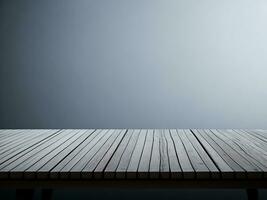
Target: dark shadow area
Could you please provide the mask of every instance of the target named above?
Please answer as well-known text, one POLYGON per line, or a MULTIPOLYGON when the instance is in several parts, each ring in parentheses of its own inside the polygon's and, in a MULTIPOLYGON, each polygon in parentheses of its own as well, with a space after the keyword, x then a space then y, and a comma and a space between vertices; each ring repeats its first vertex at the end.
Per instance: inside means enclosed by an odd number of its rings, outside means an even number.
MULTIPOLYGON (((237 189, 219 189, 221 190, 213 189, 205 189, 193 190, 189 189, 185 190, 180 189, 176 190, 170 189, 171 190, 159 189, 155 190, 151 189, 147 190, 134 190, 106 189, 55 189, 53 195, 53 200, 58 200, 62 199, 67 200, 88 200, 86 199, 95 200, 113 199, 120 200, 137 200, 135 199, 142 200, 152 199, 155 200, 171 200, 175 199, 184 200, 215 200, 246 200, 247 198, 245 190, 237 189)), ((0 189, 1 199, 10 200, 15 200, 15 190, 7 189, 0 189)), ((259 190, 259 200, 267 199, 267 190, 259 190)), ((41 200, 41 190, 36 190, 34 194, 34 200, 41 200)))

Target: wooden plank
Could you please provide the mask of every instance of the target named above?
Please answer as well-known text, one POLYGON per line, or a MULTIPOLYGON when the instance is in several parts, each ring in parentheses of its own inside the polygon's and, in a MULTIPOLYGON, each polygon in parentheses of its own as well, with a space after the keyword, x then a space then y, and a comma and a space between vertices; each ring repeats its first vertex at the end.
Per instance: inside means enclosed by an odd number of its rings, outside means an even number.
POLYGON ((254 140, 250 136, 247 132, 244 132, 240 130, 226 130, 229 131, 235 134, 240 136, 242 138, 246 140, 248 145, 252 146, 256 146, 258 148, 262 150, 259 150, 265 152, 264 154, 266 154, 266 151, 264 147, 265 146, 260 145, 262 144, 254 140))
POLYGON ((196 173, 196 178, 201 179, 206 179, 210 178, 210 172, 209 170, 203 161, 186 136, 184 130, 177 130, 178 134, 179 138, 180 137, 186 151, 190 161, 196 173))
POLYGON ((159 178, 160 164, 160 139, 160 135, 159 131, 154 130, 153 138, 153 142, 151 158, 150 162, 149 171, 149 175, 151 179, 155 179, 159 178))
POLYGON ((51 152, 56 151, 55 154, 58 152, 57 150, 62 148, 63 145, 63 148, 67 142, 67 144, 73 141, 73 137, 74 137, 79 134, 80 130, 66 130, 61 133, 63 137, 46 147, 40 151, 39 151, 26 160, 22 161, 24 162, 22 163, 11 170, 17 173, 23 174, 23 178, 30 179, 35 178, 36 172, 36 170, 44 164, 48 155, 51 155, 51 152), (44 162, 42 161, 45 160, 44 162))
POLYGON ((240 152, 235 152, 237 151, 228 144, 224 142, 226 141, 221 140, 216 137, 215 137, 214 133, 209 130, 206 132, 208 136, 224 150, 233 160, 238 161, 239 166, 240 166, 244 169, 245 169, 247 177, 250 178, 257 178, 262 177, 262 174, 257 167, 254 166, 243 157, 238 153, 240 152))
POLYGON ((184 180, 185 179, 194 179, 195 177, 195 171, 191 163, 187 153, 183 144, 178 134, 177 130, 170 130, 170 132, 172 139, 174 142, 174 144, 178 158, 182 171, 184 180))
POLYGON ((2 141, 8 138, 17 134, 18 133, 24 131, 22 130, 6 130, 5 133, 1 134, 0 137, 0 145, 2 141))
POLYGON ((115 175, 117 179, 122 179, 126 178, 126 172, 128 168, 133 152, 139 136, 140 132, 140 130, 134 130, 132 133, 133 136, 132 137, 130 141, 124 151, 122 156, 120 160, 120 162, 116 170, 116 175, 115 175))
POLYGON ((241 130, 241 131, 253 134, 254 135, 257 137, 258 137, 266 142, 267 142, 267 133, 263 131, 253 130, 241 130))
MULTIPOLYGON (((205 139, 209 144, 220 156, 227 164, 233 171, 234 173, 234 178, 241 179, 245 179, 246 177, 245 169, 243 169, 237 162, 236 164, 236 160, 234 160, 226 153, 222 147, 221 147, 215 142, 207 135, 205 130, 197 130, 197 133, 205 139)), ((221 166, 218 165, 219 169, 221 166)), ((231 176, 231 173, 228 175, 231 176)), ((226 173, 225 176, 227 175, 226 173)))
POLYGON ((14 142, 9 144, 8 146, 0 149, 0 160, 9 155, 13 152, 17 150, 19 148, 26 146, 28 144, 32 144, 32 141, 36 140, 34 139, 38 139, 43 135, 44 135, 46 131, 45 130, 41 130, 37 131, 35 129, 34 134, 32 134, 27 137, 18 140, 14 139, 16 140, 14 142))
POLYGON ((7 130, 6 134, 4 135, 2 135, 0 144, 1 147, 3 143, 7 141, 13 142, 15 140, 13 139, 18 139, 33 132, 39 131, 43 131, 45 129, 20 129, 16 130, 7 130))
MULTIPOLYGON (((266 167, 252 157, 250 156, 249 152, 244 149, 245 148, 240 147, 240 145, 235 143, 232 139, 230 139, 223 134, 222 135, 223 130, 220 130, 220 132, 216 130, 212 130, 210 131, 214 133, 213 134, 218 138, 219 142, 220 140, 227 144, 227 146, 231 147, 231 149, 232 149, 236 152, 238 156, 242 157, 246 162, 249 165, 255 169, 255 171, 259 171, 256 173, 260 175, 258 176, 261 177, 263 176, 263 170, 266 170, 266 167)), ((250 176, 250 172, 247 172, 247 175, 250 176)), ((253 176, 255 175, 253 172, 253 176)), ((237 134, 233 135, 236 136, 236 135, 237 134)))
POLYGON ((60 170, 60 177, 61 179, 72 178, 79 178, 80 176, 80 172, 71 172, 72 169, 76 166, 76 167, 82 164, 83 160, 86 159, 86 154, 96 146, 99 141, 101 141, 101 139, 103 139, 108 132, 111 132, 107 129, 105 129, 97 132, 96 136, 91 140, 89 144, 87 144, 86 148, 84 148, 73 158, 60 170), (76 177, 75 175, 76 173, 76 177))
POLYGON ((6 142, 3 141, 5 140, 1 140, 0 150, 4 148, 5 148, 5 146, 11 147, 9 146, 20 143, 22 141, 27 141, 36 136, 37 134, 45 132, 48 129, 44 130, 39 129, 37 130, 29 130, 18 133, 18 134, 11 138, 6 138, 6 142))
MULTIPOLYGON (((40 137, 39 139, 35 139, 38 141, 33 141, 32 145, 30 145, 16 149, 15 151, 11 153, 7 156, 2 159, 0 163, 0 170, 2 170, 9 165, 14 162, 20 162, 17 160, 21 159, 21 157, 26 156, 26 154, 32 151, 36 148, 41 148, 43 143, 44 143, 47 141, 52 139, 59 134, 60 134, 60 130, 48 130, 44 133, 46 133, 46 136, 44 137, 40 137)), ((22 162, 24 158, 23 157, 21 162, 22 162)))
POLYGON ((68 146, 63 150, 59 153, 57 154, 47 162, 38 170, 37 174, 37 178, 43 178, 41 179, 48 178, 49 178, 50 171, 54 168, 63 160, 67 157, 85 141, 95 130, 91 129, 87 130, 80 130, 82 131, 82 135, 68 146))
POLYGON ((265 134, 267 134, 267 129, 249 129, 251 130, 264 133, 265 134))
POLYGON ((0 140, 0 150, 4 149, 5 148, 11 144, 16 143, 18 141, 19 141, 24 138, 31 137, 31 133, 35 130, 23 130, 25 131, 17 132, 17 133, 13 135, 9 135, 9 136, 5 138, 0 140))
POLYGON ((164 134, 164 130, 159 129, 161 130, 157 130, 155 131, 159 131, 160 135, 159 145, 160 149, 160 178, 167 179, 170 177, 170 170, 168 154, 167 149, 168 148, 167 145, 166 139, 164 134))
POLYGON ((235 149, 241 155, 252 164, 258 168, 264 174, 266 178, 267 166, 267 157, 261 156, 263 155, 259 152, 255 151, 256 148, 251 148, 251 146, 246 145, 246 141, 244 140, 236 134, 228 134, 230 133, 226 130, 212 130, 216 136, 221 138, 235 149))
POLYGON ((25 171, 26 170, 30 168, 40 161, 41 159, 58 147, 63 144, 74 136, 74 134, 76 134, 80 131, 76 130, 65 130, 61 133, 62 137, 56 141, 51 142, 50 144, 40 151, 37 152, 26 160, 25 160, 13 169, 14 171, 21 170, 25 171))
POLYGON ((93 133, 89 135, 90 136, 76 148, 65 158, 52 169, 49 174, 49 178, 54 179, 63 178, 68 178, 69 174, 69 170, 88 152, 95 144, 107 131, 107 130, 98 129, 93 132, 93 133))
MULTIPOLYGON (((13 179, 22 178, 23 176, 24 171, 32 164, 32 163, 37 161, 35 155, 41 154, 45 153, 46 149, 52 147, 50 146, 54 144, 58 145, 60 143, 62 138, 68 135, 70 135, 70 130, 64 131, 66 130, 61 130, 55 137, 51 138, 50 138, 40 145, 35 147, 35 148, 25 154, 21 156, 17 159, 12 162, 8 165, 4 167, 1 171, 8 172, 10 171, 10 178, 15 178, 13 179)), ((64 140, 62 141, 63 143, 64 141, 64 140)))
MULTIPOLYGON (((236 134, 233 134, 234 138, 232 138, 243 142, 242 145, 243 145, 248 148, 249 148, 255 152, 255 153, 259 153, 263 155, 263 157, 267 158, 267 150, 266 146, 267 144, 267 140, 256 132, 251 130, 249 131, 241 130, 234 129, 236 130, 226 130, 227 135, 230 136, 229 134, 234 132, 236 134), (260 141, 261 142, 256 141, 255 138, 260 141)), ((249 151, 250 153, 250 150, 249 151)))
POLYGON ((207 167, 209 169, 211 178, 218 179, 220 178, 220 172, 219 170, 214 163, 211 158, 207 153, 203 147, 199 142, 196 137, 195 137, 191 131, 192 130, 185 130, 185 134, 188 139, 188 140, 192 145, 195 149, 196 151, 207 167))
POLYGON ((2 129, 0 131, 0 139, 3 137, 9 135, 7 134, 8 130, 10 132, 13 130, 4 129, 6 130, 2 129))
POLYGON ((81 178, 81 173, 82 169, 86 166, 87 162, 91 160, 93 157, 102 147, 108 140, 112 135, 115 131, 114 129, 109 129, 105 134, 88 152, 71 168, 70 173, 70 178, 73 179, 77 179, 81 178))
POLYGON ((153 138, 154 132, 151 128, 150 130, 147 130, 147 133, 145 142, 142 154, 140 160, 140 162, 138 168, 138 178, 142 179, 146 179, 149 178, 149 168, 151 157, 153 142, 153 138))
POLYGON ((25 129, 19 129, 15 130, 7 129, 9 130, 5 130, 5 131, 0 137, 0 141, 1 141, 12 136, 22 132, 26 130, 27 129, 23 130, 25 129))
MULTIPOLYGON (((105 154, 104 156, 98 164, 94 170, 94 177, 95 179, 99 179, 104 178, 104 171, 107 165, 112 158, 115 154, 121 145, 124 140, 125 137, 127 136, 128 130, 123 129, 120 134, 119 137, 117 137, 115 141, 105 154)), ((114 171, 115 173, 115 170, 114 171)))
POLYGON ((48 130, 44 129, 30 130, 0 130, 0 179, 5 179, 9 178, 18 180, 28 178, 46 179, 50 178, 55 179, 61 178, 82 179, 103 179, 108 178, 127 179, 147 179, 151 178, 176 179, 217 179, 221 178, 226 179, 240 179, 240 181, 253 180, 263 180, 267 178, 267 135, 265 130, 233 130, 229 129, 225 130, 177 130, 173 129, 141 130, 99 129, 95 130, 48 130))
POLYGON ((179 162, 175 148, 174 143, 172 139, 170 134, 170 130, 164 130, 164 134, 167 144, 167 149, 169 161, 170 171, 170 177, 173 179, 182 179, 183 177, 182 171, 180 166, 179 162))
POLYGON ((208 153, 212 160, 216 165, 217 167, 220 171, 221 178, 226 179, 230 179, 234 178, 234 172, 232 168, 230 166, 221 156, 205 139, 199 132, 199 130, 194 129, 192 130, 194 135, 201 144, 203 148, 208 153))
POLYGON ((254 133, 242 130, 235 130, 235 132, 237 132, 242 135, 244 135, 252 141, 250 142, 256 143, 254 144, 259 144, 259 146, 265 150, 267 150, 267 142, 265 138, 259 137, 259 135, 257 135, 254 133))
POLYGON ((246 130, 242 130, 240 131, 245 132, 252 136, 258 138, 256 139, 262 142, 266 145, 267 145, 267 140, 266 135, 260 132, 250 131, 246 130))
POLYGON ((246 133, 241 132, 243 131, 233 130, 226 130, 226 133, 230 133, 227 135, 232 134, 229 136, 235 135, 235 137, 233 139, 237 140, 237 142, 244 142, 243 146, 244 145, 247 146, 249 148, 257 150, 257 152, 259 152, 265 156, 267 156, 267 152, 263 149, 265 148, 261 148, 261 146, 259 146, 252 141, 251 140, 249 137, 246 137, 246 133))
POLYGON ((255 129, 251 130, 244 130, 247 131, 257 133, 259 135, 260 135, 266 139, 267 139, 267 130, 255 129))
POLYGON ((103 175, 105 179, 111 179, 115 178, 115 173, 117 168, 119 164, 123 154, 125 150, 128 145, 128 144, 133 136, 133 130, 131 129, 129 130, 127 130, 127 132, 125 136, 120 144, 107 164, 106 168, 104 165, 100 165, 97 167, 97 171, 101 171, 104 170, 104 175, 103 175))
MULTIPOLYGON (((16 136, 10 137, 9 137, 5 139, 4 140, 0 139, 0 153, 2 153, 9 149, 10 147, 11 149, 14 145, 15 143, 15 146, 18 141, 18 144, 21 140, 26 139, 30 137, 33 137, 34 135, 30 133, 34 131, 33 130, 29 130, 26 132, 22 132, 21 135, 14 137, 16 136), (23 133, 25 134, 22 134, 23 133)), ((40 130, 35 132, 37 132, 37 133, 41 132, 40 130)))
POLYGON ((237 133, 242 134, 242 136, 246 137, 253 143, 257 145, 265 151, 267 151, 267 140, 264 140, 266 139, 259 137, 257 134, 256 137, 253 133, 245 131, 240 130, 240 131, 235 130, 235 132, 239 132, 237 133))
POLYGON ((0 134, 2 134, 8 130, 5 129, 0 129, 0 134))
MULTIPOLYGON (((32 175, 37 175, 37 178, 42 178, 42 179, 50 177, 49 176, 49 171, 45 171, 46 167, 45 166, 47 164, 50 166, 47 168, 51 169, 58 164, 58 163, 62 158, 62 156, 64 156, 69 153, 68 152, 74 148, 76 148, 78 144, 83 141, 86 132, 86 130, 77 130, 77 132, 71 132, 72 136, 67 140, 63 143, 62 143, 55 148, 51 149, 51 151, 46 153, 46 155, 45 155, 34 164, 26 170, 25 169, 24 177, 27 178, 32 178, 36 177, 32 175)), ((92 129, 91 132, 93 131, 92 129)))
POLYGON ((123 137, 125 133, 125 130, 118 129, 114 131, 109 139, 105 143, 96 153, 89 161, 86 165, 82 170, 81 173, 81 177, 86 179, 90 179, 93 178, 95 168, 106 154, 110 149, 115 142, 115 144, 119 142, 120 142, 123 137))
POLYGON ((226 130, 221 134, 225 134, 233 140, 239 145, 241 145, 248 149, 249 152, 252 151, 259 154, 265 158, 267 158, 267 152, 262 148, 256 144, 255 143, 255 142, 250 139, 252 138, 246 137, 246 133, 241 132, 243 131, 235 130, 228 130, 230 129, 226 130))
POLYGON ((34 137, 30 140, 17 145, 18 146, 11 146, 7 149, 4 151, 0 153, 0 168, 2 167, 5 162, 9 162, 11 161, 10 159, 14 157, 15 157, 16 160, 22 153, 27 152, 29 148, 33 148, 33 147, 41 142, 45 139, 50 137, 56 133, 58 131, 56 130, 51 130, 47 129, 49 130, 42 130, 42 132, 35 137, 34 137))
POLYGON ((143 130, 145 129, 141 130, 140 135, 138 139, 134 149, 126 171, 126 177, 129 179, 133 179, 137 178, 137 174, 139 165, 141 158, 144 147, 145 142, 147 133, 147 130, 143 130))

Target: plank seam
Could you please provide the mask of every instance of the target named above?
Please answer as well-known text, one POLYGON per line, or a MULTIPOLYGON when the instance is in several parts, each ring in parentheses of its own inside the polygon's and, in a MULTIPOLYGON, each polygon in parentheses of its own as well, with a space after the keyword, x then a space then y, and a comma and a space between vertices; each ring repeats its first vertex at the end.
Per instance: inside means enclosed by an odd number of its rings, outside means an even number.
POLYGON ((19 155, 20 156, 16 159, 18 159, 23 156, 30 152, 31 151, 29 151, 25 153, 25 151, 26 151, 31 148, 34 147, 39 147, 37 146, 44 144, 42 143, 47 141, 45 140, 49 140, 54 137, 62 131, 62 129, 59 130, 53 133, 49 136, 48 136, 45 138, 26 148, 24 149, 23 149, 11 157, 6 160, 0 164, 1 165, 0 169, 2 169, 9 165, 10 164, 16 161, 17 160, 14 160, 10 163, 6 165, 2 166, 4 163, 8 161, 14 157, 19 155))
POLYGON ((169 129, 170 138, 171 138, 173 145, 177 160, 182 173, 183 175, 183 170, 178 156, 177 149, 176 149, 174 140, 171 133, 171 130, 169 129))
MULTIPOLYGON (((110 161, 113 157, 115 153, 119 147, 121 143, 125 137, 128 131, 128 130, 127 128, 123 136, 117 146, 108 160, 105 166, 102 171, 103 175, 104 178, 104 173, 106 168, 108 165, 110 161)), ((95 171, 95 170, 98 166, 101 161, 97 164, 97 165, 93 171, 95 171)))
MULTIPOLYGON (((82 141, 74 148, 65 156, 54 166, 48 171, 50 172, 57 166, 67 157, 70 155, 68 154, 70 154, 76 149, 84 142, 89 138, 87 137, 89 137, 97 130, 95 129, 82 141)), ((65 147, 62 151, 66 149, 66 148, 69 146, 65 147)), ((81 137, 82 136, 78 137, 75 141, 81 137)), ((52 159, 54 158, 51 158, 48 162, 52 159)))
POLYGON ((222 173, 220 169, 216 163, 212 158, 208 151, 207 151, 205 147, 198 138, 195 134, 191 129, 189 129, 190 131, 200 144, 211 160, 216 167, 220 172, 220 178, 223 178, 221 177, 221 173, 222 173))
MULTIPOLYGON (((116 167, 115 172, 115 174, 118 168, 122 158, 125 150, 130 142, 130 141, 133 136, 133 130, 128 141, 127 142, 127 143, 124 148, 123 151, 123 153, 121 155, 116 167)), ((106 170, 106 167, 107 167, 109 163, 107 165, 105 168, 106 170)), ((128 131, 130 130, 128 129, 127 129, 128 131)), ((104 171, 105 173, 105 170, 104 171)))
POLYGON ((184 142, 180 136, 178 131, 176 128, 176 132, 178 136, 179 137, 184 149, 190 163, 192 168, 194 171, 194 178, 195 180, 197 176, 196 172, 197 174, 197 172, 194 165, 193 164, 191 160, 193 158, 190 158, 189 153, 188 155, 187 149, 184 144, 184 142))

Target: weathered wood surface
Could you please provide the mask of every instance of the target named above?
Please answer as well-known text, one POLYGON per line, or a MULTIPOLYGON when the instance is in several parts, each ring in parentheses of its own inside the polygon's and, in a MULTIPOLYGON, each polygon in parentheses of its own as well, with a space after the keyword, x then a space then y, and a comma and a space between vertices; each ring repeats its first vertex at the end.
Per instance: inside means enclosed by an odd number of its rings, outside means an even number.
POLYGON ((267 178, 267 130, 244 130, 186 129, 118 129, 64 129, 58 130, 52 129, 25 130, 0 130, 0 179, 5 180, 73 180, 106 179, 111 180, 134 179, 143 180, 147 179, 192 180, 262 180, 267 178))

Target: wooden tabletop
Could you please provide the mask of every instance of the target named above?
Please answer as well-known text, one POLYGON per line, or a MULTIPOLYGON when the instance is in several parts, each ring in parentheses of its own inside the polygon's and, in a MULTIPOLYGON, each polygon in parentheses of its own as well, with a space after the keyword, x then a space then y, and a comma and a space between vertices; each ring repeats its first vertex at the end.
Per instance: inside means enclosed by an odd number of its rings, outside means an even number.
POLYGON ((121 179, 135 179, 142 180, 146 179, 153 180, 157 179, 204 180, 222 179, 229 180, 262 180, 267 178, 267 130, 251 130, 185 129, 67 129, 56 130, 52 129, 27 129, 8 130, 0 130, 0 180, 23 180, 27 179, 44 180, 61 180, 110 179, 114 180, 121 179))

